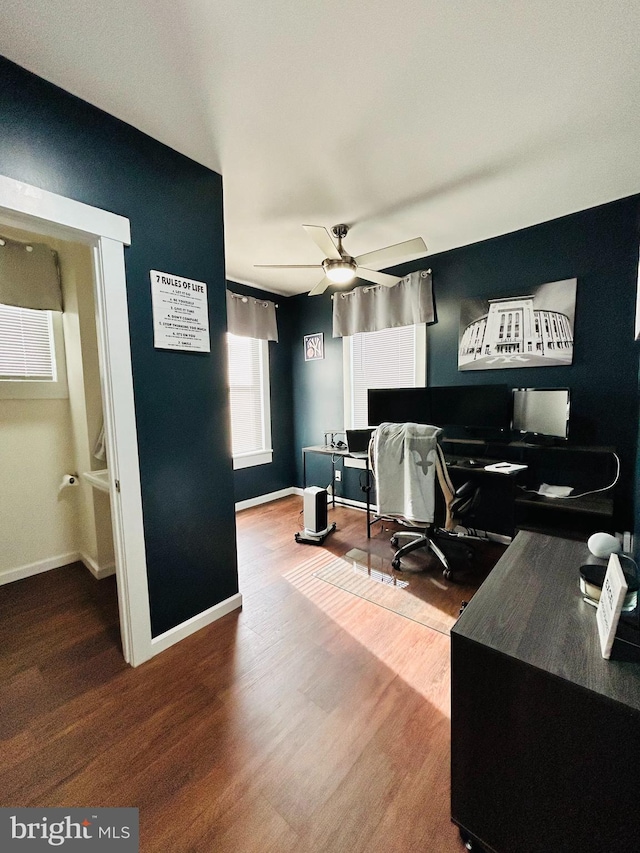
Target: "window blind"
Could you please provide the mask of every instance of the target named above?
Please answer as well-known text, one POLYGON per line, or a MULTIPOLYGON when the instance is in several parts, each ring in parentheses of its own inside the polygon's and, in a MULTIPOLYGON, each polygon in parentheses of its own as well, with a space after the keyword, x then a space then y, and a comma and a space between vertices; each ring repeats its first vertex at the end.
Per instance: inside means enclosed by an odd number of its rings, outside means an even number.
POLYGON ((228 350, 232 442, 232 453, 234 457, 264 449, 265 443, 261 354, 261 342, 256 339, 227 334, 228 350))
POLYGON ((0 380, 45 381, 56 381, 55 356, 51 312, 42 310, 36 310, 5 305, 0 305, 0 380))
POLYGON ((372 388, 392 388, 413 387, 416 383, 415 359, 416 337, 416 326, 403 326, 379 331, 358 333, 351 337, 352 357, 352 422, 355 429, 368 427, 367 408, 367 389, 372 388))

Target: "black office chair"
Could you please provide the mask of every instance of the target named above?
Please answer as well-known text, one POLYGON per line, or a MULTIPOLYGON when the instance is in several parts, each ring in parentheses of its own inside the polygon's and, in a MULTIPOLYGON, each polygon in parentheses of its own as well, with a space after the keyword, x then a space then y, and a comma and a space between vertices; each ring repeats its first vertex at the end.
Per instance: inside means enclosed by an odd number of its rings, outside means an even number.
MULTIPOLYGON (((438 428, 425 425, 413 425, 382 424, 379 430, 390 428, 392 433, 398 434, 403 426, 409 428, 422 427, 425 435, 424 451, 419 451, 419 435, 412 436, 413 450, 417 450, 417 466, 425 472, 424 482, 425 488, 433 489, 435 502, 436 480, 443 499, 444 511, 443 525, 437 525, 432 521, 418 527, 394 513, 390 516, 381 515, 380 518, 390 518, 401 524, 407 525, 410 529, 395 532, 389 541, 396 548, 402 538, 410 540, 396 551, 392 560, 392 568, 402 571, 401 560, 405 555, 421 548, 428 548, 438 559, 443 567, 443 577, 452 581, 454 572, 446 555, 438 545, 448 543, 460 544, 467 561, 473 557, 473 550, 466 541, 469 537, 462 531, 456 529, 474 511, 480 500, 480 490, 473 481, 467 481, 455 490, 449 476, 443 452, 436 440, 442 431, 438 428)), ((377 456, 379 445, 374 434, 371 456, 371 467, 375 475, 380 466, 377 456)))

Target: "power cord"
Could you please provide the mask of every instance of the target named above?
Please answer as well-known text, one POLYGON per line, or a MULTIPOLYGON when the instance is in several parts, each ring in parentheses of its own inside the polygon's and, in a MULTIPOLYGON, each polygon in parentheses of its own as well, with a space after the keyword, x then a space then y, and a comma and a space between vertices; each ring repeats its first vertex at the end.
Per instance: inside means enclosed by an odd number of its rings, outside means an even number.
MULTIPOLYGON (((612 455, 616 461, 616 473, 612 482, 608 485, 604 487, 575 494, 561 496, 559 495, 553 496, 553 500, 567 500, 579 498, 589 495, 606 491, 614 487, 617 483, 619 479, 621 468, 621 464, 618 456, 614 451, 612 455)), ((535 494, 540 494, 539 490, 528 489, 519 485, 520 489, 525 492, 535 494)))

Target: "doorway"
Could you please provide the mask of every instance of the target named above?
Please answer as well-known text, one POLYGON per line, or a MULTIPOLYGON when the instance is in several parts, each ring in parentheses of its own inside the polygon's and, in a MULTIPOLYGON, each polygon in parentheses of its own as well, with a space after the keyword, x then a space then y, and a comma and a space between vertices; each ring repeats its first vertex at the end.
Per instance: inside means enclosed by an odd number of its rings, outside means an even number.
POLYGON ((133 394, 124 257, 124 246, 130 243, 129 222, 124 218, 22 183, 0 175, 0 221, 7 226, 26 230, 43 238, 60 239, 88 247, 91 255, 102 407, 104 416, 104 439, 108 464, 107 480, 113 529, 114 556, 123 656, 134 667, 153 656, 151 635, 137 441, 133 394))

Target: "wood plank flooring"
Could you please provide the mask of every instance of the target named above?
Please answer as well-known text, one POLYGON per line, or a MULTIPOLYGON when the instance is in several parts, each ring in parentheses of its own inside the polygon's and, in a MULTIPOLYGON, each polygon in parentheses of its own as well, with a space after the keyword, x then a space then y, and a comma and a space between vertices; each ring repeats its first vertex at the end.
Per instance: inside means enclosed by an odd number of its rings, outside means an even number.
MULTIPOLYGON (((312 570, 299 567, 343 555, 354 546, 389 559, 388 533, 366 540, 364 513, 340 507, 330 514, 339 526, 322 547, 295 544, 293 534, 301 528, 301 499, 292 497, 238 514, 240 580, 244 606, 134 670, 125 665, 120 652, 115 579, 95 581, 80 564, 0 587, 0 806, 136 806, 140 808, 141 848, 144 853, 194 851, 222 853, 391 853, 395 852, 459 853, 464 849, 449 819, 449 638, 312 577, 312 570)), ((461 585, 460 601, 474 590, 461 585)))

